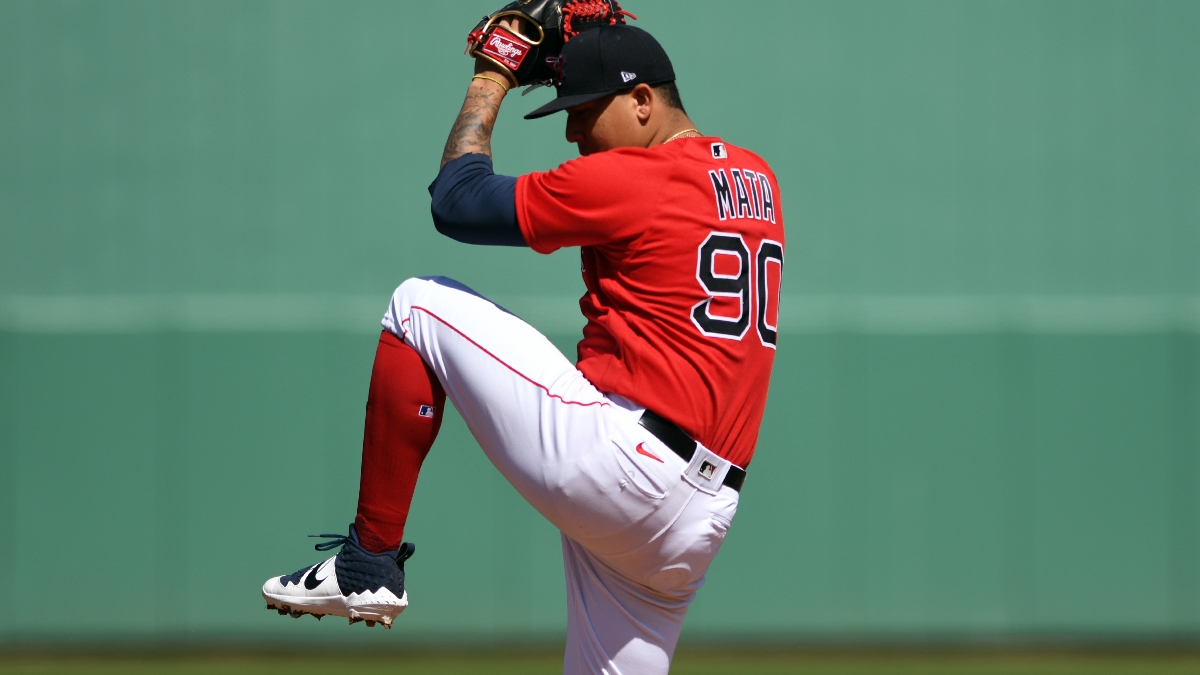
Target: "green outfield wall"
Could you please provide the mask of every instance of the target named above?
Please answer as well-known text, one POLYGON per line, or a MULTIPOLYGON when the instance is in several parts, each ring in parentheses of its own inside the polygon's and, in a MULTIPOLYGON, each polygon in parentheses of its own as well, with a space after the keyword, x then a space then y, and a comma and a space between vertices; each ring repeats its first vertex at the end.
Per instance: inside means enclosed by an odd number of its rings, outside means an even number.
MULTIPOLYGON (((628 7, 672 54, 687 109, 702 130, 759 152, 777 171, 788 235, 780 343, 762 435, 733 528, 685 627, 687 640, 1200 639, 1200 2, 1173 2, 765 2, 730 5, 702 0, 629 0, 628 7)), ((419 548, 408 568, 413 605, 391 633, 285 619, 262 609, 260 582, 317 560, 306 534, 344 530, 354 515, 363 411, 379 318, 394 287, 408 276, 439 274, 457 278, 530 320, 571 356, 580 331, 578 254, 460 246, 433 231, 426 192, 471 71, 463 37, 491 2, 0 0, 0 645, 188 640, 363 642, 382 645, 553 640, 563 633, 565 605, 558 536, 492 468, 452 413, 418 485, 408 536, 419 548)), ((519 118, 551 95, 546 90, 508 100, 494 141, 497 171, 514 174, 552 167, 574 156, 558 117, 530 123, 519 118)))

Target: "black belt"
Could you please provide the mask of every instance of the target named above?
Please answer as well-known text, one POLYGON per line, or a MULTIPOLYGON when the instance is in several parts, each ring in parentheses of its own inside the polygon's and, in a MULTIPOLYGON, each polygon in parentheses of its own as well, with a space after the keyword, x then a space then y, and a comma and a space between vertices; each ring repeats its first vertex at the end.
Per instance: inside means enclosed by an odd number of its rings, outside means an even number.
MULTIPOLYGON (((689 463, 696 452, 697 442, 692 439, 680 428, 668 420, 650 410, 646 410, 638 423, 648 430, 674 452, 689 463)), ((730 487, 739 492, 746 478, 746 471, 731 464, 722 484, 730 487)))

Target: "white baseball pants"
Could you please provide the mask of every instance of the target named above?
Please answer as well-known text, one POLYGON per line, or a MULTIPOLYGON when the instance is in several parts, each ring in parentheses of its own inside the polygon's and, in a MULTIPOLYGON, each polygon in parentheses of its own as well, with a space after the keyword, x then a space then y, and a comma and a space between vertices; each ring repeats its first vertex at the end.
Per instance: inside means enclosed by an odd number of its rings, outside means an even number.
POLYGON ((723 540, 737 508, 738 492, 720 484, 731 464, 703 448, 687 463, 637 423, 643 410, 620 397, 600 392, 540 333, 520 319, 453 280, 441 278, 408 279, 395 292, 381 325, 416 349, 438 377, 447 394, 492 463, 534 508, 561 530, 568 600, 568 622, 564 669, 566 674, 649 675, 668 672, 686 611, 723 540), (718 466, 709 478, 699 472, 704 460, 718 466))

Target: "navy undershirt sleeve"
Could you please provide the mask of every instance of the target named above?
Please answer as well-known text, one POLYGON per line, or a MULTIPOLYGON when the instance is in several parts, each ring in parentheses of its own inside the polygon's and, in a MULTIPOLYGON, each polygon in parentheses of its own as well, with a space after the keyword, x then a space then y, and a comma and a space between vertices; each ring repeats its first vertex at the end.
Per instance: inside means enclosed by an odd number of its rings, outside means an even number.
POLYGON ((428 189, 432 198, 431 211, 436 230, 441 233, 460 242, 479 245, 510 246, 527 246, 517 220, 515 193, 517 178, 508 176, 495 175, 490 157, 482 154, 467 154, 446 164, 428 189))

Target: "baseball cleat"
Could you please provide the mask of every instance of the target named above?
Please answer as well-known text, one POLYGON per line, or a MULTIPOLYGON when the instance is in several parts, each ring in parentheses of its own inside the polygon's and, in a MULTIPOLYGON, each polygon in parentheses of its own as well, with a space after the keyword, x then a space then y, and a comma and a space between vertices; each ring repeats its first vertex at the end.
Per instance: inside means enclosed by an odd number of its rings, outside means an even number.
POLYGON ((268 609, 295 618, 307 614, 319 619, 326 615, 345 617, 352 624, 365 621, 370 628, 379 623, 390 629, 394 619, 407 607, 408 600, 404 585, 404 562, 415 553, 415 545, 405 542, 395 551, 375 554, 365 550, 360 544, 355 529, 351 524, 349 536, 331 535, 310 535, 332 539, 314 546, 317 551, 328 551, 341 545, 341 550, 331 558, 291 574, 272 578, 263 585, 262 592, 268 609))

